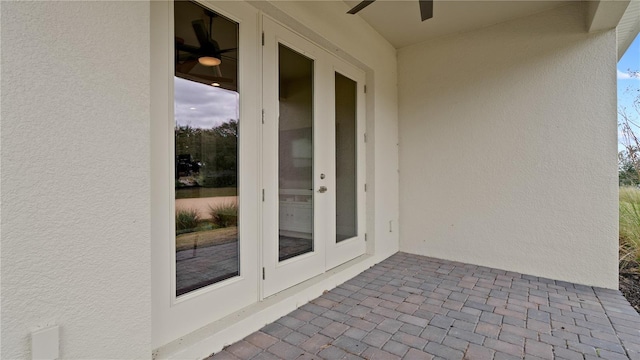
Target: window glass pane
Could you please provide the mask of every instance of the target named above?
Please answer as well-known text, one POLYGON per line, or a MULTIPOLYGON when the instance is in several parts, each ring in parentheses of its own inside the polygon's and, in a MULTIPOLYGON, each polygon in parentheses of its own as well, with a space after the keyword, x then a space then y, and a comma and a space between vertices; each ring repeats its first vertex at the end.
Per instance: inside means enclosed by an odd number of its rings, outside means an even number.
POLYGON ((306 57, 283 45, 279 44, 279 166, 279 260, 282 261, 309 252, 313 251, 313 92, 313 60, 306 57))
POLYGON ((356 113, 357 105, 357 89, 356 82, 338 73, 335 73, 335 120, 336 142, 336 242, 338 242, 357 236, 357 125, 356 113))
POLYGON ((238 24, 192 2, 175 1, 175 67, 174 90, 175 144, 176 265, 176 296, 181 295, 239 274, 238 197, 238 144, 239 98, 237 81, 238 47, 238 24))

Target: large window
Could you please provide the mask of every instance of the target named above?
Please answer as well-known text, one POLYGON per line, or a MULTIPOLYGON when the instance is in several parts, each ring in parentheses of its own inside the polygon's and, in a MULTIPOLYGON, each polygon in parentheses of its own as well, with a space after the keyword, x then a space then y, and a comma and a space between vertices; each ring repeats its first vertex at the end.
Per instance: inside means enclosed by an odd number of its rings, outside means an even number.
POLYGON ((176 1, 174 6, 175 22, 175 54, 174 99, 175 139, 175 205, 176 297, 238 275, 240 271, 238 197, 238 131, 240 102, 238 88, 238 24, 212 11, 192 2, 176 1))

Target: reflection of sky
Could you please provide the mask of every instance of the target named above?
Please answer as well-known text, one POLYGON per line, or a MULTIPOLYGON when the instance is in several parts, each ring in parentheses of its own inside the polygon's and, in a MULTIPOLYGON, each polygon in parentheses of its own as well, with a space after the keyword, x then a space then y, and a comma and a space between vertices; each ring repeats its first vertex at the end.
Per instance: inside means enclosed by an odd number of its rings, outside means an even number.
POLYGON ((209 129, 219 125, 232 119, 239 120, 239 97, 237 92, 227 90, 183 79, 178 77, 174 77, 174 100, 175 98, 174 111, 175 121, 177 126, 183 126, 188 125, 194 128, 202 128, 209 129))

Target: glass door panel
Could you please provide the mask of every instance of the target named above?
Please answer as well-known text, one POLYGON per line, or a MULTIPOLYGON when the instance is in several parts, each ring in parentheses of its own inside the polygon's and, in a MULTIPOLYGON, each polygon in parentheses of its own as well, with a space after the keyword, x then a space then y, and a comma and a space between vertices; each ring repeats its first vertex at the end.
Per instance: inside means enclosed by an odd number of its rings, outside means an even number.
POLYGON ((332 239, 327 239, 326 258, 326 268, 330 269, 364 254, 366 248, 365 237, 365 197, 364 122, 364 73, 358 69, 334 58, 334 70, 331 74, 332 85, 329 90, 332 103, 332 127, 328 141, 332 146, 333 185, 335 192, 332 198, 330 209, 334 222, 331 223, 332 229, 332 239))
POLYGON ((357 200, 357 116, 357 83, 350 79, 336 72, 335 77, 335 144, 336 190, 336 236, 335 240, 337 243, 354 237, 358 235, 357 200))
POLYGON ((279 99, 278 146, 278 177, 279 203, 278 260, 283 261, 313 251, 313 199, 313 124, 314 116, 313 85, 314 61, 282 44, 278 44, 278 95, 279 99))

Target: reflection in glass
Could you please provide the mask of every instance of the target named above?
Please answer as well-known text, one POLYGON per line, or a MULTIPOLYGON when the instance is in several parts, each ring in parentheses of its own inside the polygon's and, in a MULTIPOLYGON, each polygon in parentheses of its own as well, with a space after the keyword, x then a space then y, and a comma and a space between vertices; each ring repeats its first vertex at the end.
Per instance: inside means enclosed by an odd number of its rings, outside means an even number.
POLYGON ((223 280, 239 275, 238 199, 238 142, 239 98, 237 82, 238 40, 238 24, 192 2, 175 1, 175 67, 174 90, 175 146, 176 267, 176 297, 223 280))
POLYGON ((335 73, 335 120, 336 142, 336 242, 338 242, 357 236, 357 158, 356 154, 357 148, 357 123, 356 119, 357 101, 356 82, 338 73, 335 73))
POLYGON ((305 253, 313 251, 313 96, 313 60, 306 57, 279 43, 279 109, 280 113, 279 122, 279 262, 305 253))

